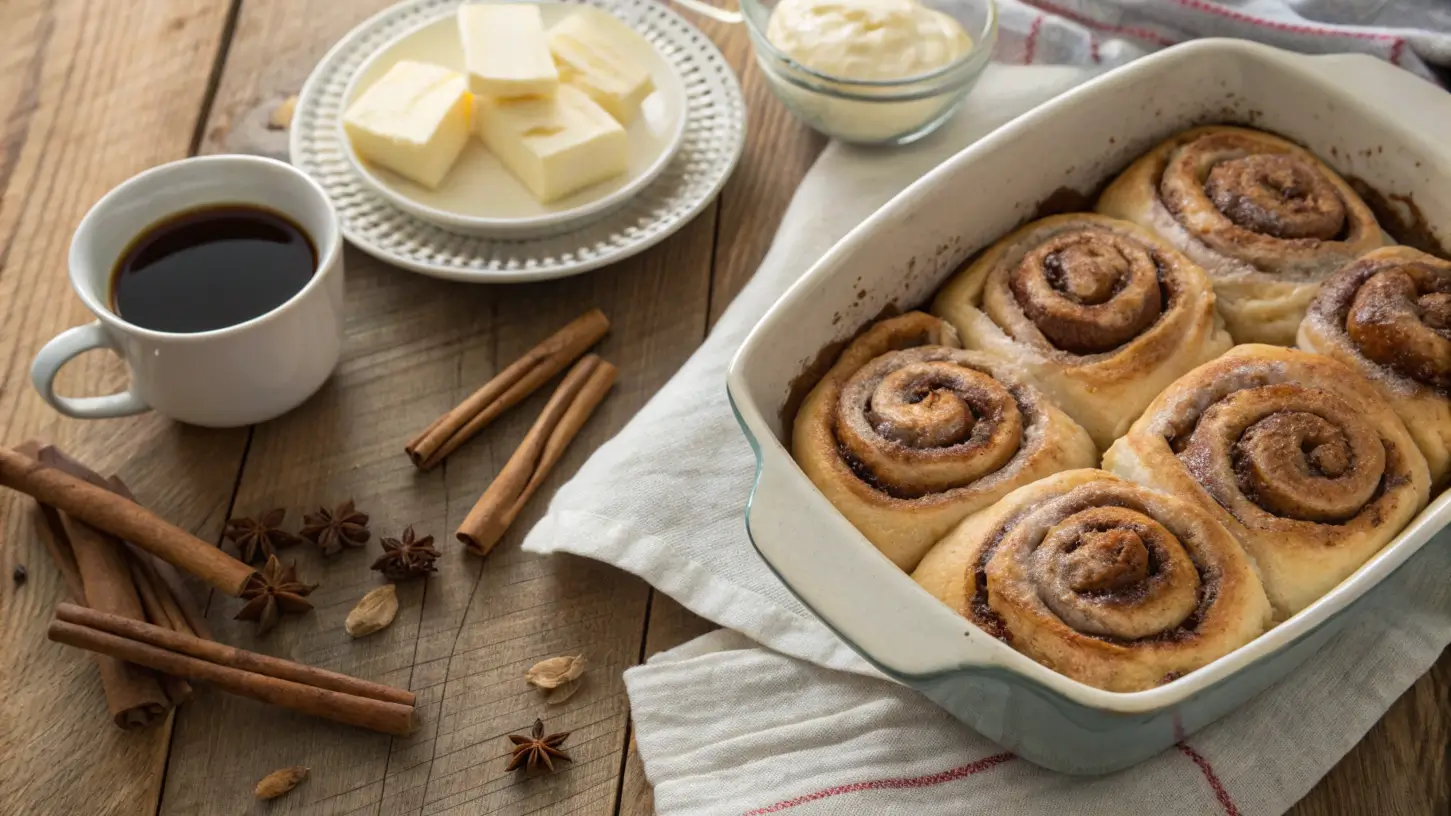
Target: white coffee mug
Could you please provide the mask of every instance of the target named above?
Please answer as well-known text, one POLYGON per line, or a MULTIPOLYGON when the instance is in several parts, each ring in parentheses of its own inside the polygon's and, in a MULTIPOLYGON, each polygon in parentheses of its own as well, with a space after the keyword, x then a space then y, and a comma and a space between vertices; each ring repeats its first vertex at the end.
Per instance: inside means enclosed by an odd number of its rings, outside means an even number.
POLYGON ((340 355, 343 327, 344 267, 338 216, 322 188, 303 172, 283 162, 257 156, 219 155, 184 159, 145 171, 112 190, 91 208, 74 234, 69 253, 69 275, 74 290, 98 320, 63 332, 41 348, 31 368, 33 384, 47 403, 66 416, 91 419, 124 416, 152 409, 181 422, 210 427, 234 427, 265 421, 294 408, 316 392, 335 368, 340 355), (305 287, 283 304, 262 315, 233 326, 193 334, 150 330, 125 321, 109 307, 113 268, 132 241, 168 216, 200 207, 222 204, 255 204, 288 216, 310 237, 317 252, 317 270, 305 287), (131 380, 127 391, 100 397, 69 398, 54 393, 54 378, 65 363, 82 352, 99 348, 113 350, 127 362, 131 380))

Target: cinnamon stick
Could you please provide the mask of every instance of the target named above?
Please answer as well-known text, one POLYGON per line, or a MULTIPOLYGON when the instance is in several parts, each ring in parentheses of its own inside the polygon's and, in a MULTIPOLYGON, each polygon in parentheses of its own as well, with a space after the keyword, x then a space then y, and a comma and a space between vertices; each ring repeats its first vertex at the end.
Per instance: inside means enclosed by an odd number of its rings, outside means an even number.
POLYGON ((252 568, 140 506, 110 491, 40 462, 10 448, 0 447, 0 484, 26 494, 96 528, 131 542, 194 575, 229 595, 238 596, 254 572, 252 568))
MULTIPOLYGON (((159 582, 158 593, 162 601, 168 608, 168 614, 174 621, 179 615, 186 628, 177 630, 210 640, 215 639, 179 573, 173 565, 127 542, 127 546, 135 560, 139 561, 154 580, 159 582)), ((112 475, 105 483, 110 490, 134 503, 139 503, 126 484, 117 475, 112 475)))
POLYGON ((170 595, 144 560, 132 557, 128 561, 132 576, 145 613, 143 620, 185 634, 193 634, 170 595))
POLYGON ((263 654, 251 652, 214 641, 193 637, 150 624, 128 619, 72 604, 60 603, 56 610, 56 620, 106 632, 190 657, 247 672, 361 697, 408 706, 414 705, 417 699, 412 692, 263 654))
MULTIPOLYGON (((125 730, 148 726, 163 717, 167 707, 176 703, 164 686, 156 686, 162 680, 143 667, 135 666, 103 654, 93 654, 92 658, 96 664, 108 710, 117 726, 125 730), (155 694, 159 687, 164 695, 165 703, 155 694)), ((58 513, 45 505, 37 505, 42 517, 42 527, 46 532, 47 543, 73 599, 84 603, 85 597, 78 571, 73 562, 68 565, 56 552, 63 551, 70 559, 70 545, 58 513)))
MULTIPOLYGON (((413 729, 413 705, 343 692, 259 673, 160 647, 148 642, 57 617, 49 626, 48 637, 53 641, 109 655, 170 674, 208 682, 226 691, 307 714, 395 735, 406 735, 413 729)), ((138 627, 152 637, 182 638, 195 647, 221 647, 216 643, 188 637, 168 630, 116 616, 104 616, 110 628, 125 626, 138 627)), ((62 604, 57 613, 72 618, 101 615, 93 610, 62 604)), ((266 657, 234 650, 254 658, 266 657)), ((405 693, 392 688, 394 694, 405 693)))
MULTIPOLYGON (((126 555, 118 541, 90 527, 65 518, 53 508, 40 504, 40 510, 51 555, 74 597, 80 602, 92 604, 109 612, 143 619, 142 605, 126 555)), ((124 729, 147 726, 163 718, 177 697, 190 691, 173 685, 147 669, 98 654, 96 660, 108 709, 116 725, 124 729)), ((20 447, 25 454, 38 460, 52 458, 57 454, 52 448, 31 440, 20 447)))
POLYGON ((455 537, 477 554, 485 555, 495 546, 611 387, 617 374, 615 366, 592 354, 581 359, 565 377, 520 445, 472 509, 457 532, 455 537))
MULTIPOLYGON (((84 593, 70 544, 62 525, 59 511, 43 503, 37 501, 36 505, 41 524, 39 528, 44 532, 43 540, 54 563, 60 573, 70 595, 78 603, 85 603, 84 593)), ((17 451, 31 458, 38 458, 41 447, 40 443, 31 439, 17 447, 17 451)))
POLYGON ((132 557, 155 589, 168 618, 176 625, 169 627, 177 631, 210 640, 215 638, 180 575, 172 565, 126 542, 132 557))
POLYGON ((53 641, 105 654, 165 672, 207 682, 225 691, 307 714, 398 736, 408 735, 412 729, 413 707, 318 688, 220 665, 162 649, 103 631, 61 621, 52 621, 47 636, 53 641))
POLYGON ((144 621, 146 616, 129 564, 119 541, 75 519, 63 517, 63 524, 74 552, 79 569, 87 605, 99 611, 144 621))
MULTIPOLYGON (((134 558, 127 558, 132 578, 145 613, 144 619, 174 631, 185 632, 185 622, 172 616, 155 581, 145 572, 144 563, 134 558)), ((182 704, 193 697, 193 689, 185 679, 164 674, 157 677, 164 693, 173 706, 182 704)))
MULTIPOLYGON (((58 510, 39 503, 53 557, 68 584, 75 580, 71 592, 78 602, 89 603, 105 611, 134 616, 139 606, 145 616, 136 618, 194 634, 174 595, 175 590, 161 579, 155 566, 160 560, 121 541, 75 521, 63 521, 58 510), (88 570, 83 577, 75 563, 74 538, 79 538, 88 570), (74 537, 68 530, 71 525, 81 529, 74 537), (87 579, 92 585, 90 594, 84 590, 87 579)), ((168 675, 155 676, 145 668, 128 665, 116 667, 114 657, 96 655, 105 695, 114 719, 121 728, 149 724, 165 712, 157 707, 154 693, 159 689, 172 706, 190 699, 194 691, 186 680, 168 675)), ((106 487, 134 502, 134 498, 119 479, 106 480, 56 448, 31 439, 16 450, 48 466, 54 467, 97 486, 106 487)))
MULTIPOLYGON (((105 655, 92 654, 96 663, 108 709, 117 726, 128 729, 149 725, 165 714, 164 708, 159 708, 153 687, 144 680, 149 672, 143 668, 130 665, 105 655)), ((72 546, 58 510, 37 502, 37 509, 46 545, 71 597, 78 603, 86 603, 86 598, 79 570, 76 565, 72 546)), ((157 678, 168 701, 174 705, 178 701, 165 686, 166 681, 157 678)))
POLYGON ((414 465, 425 472, 435 466, 481 429, 493 421, 505 411, 525 398, 579 357, 609 330, 609 321, 599 309, 592 309, 567 325, 532 349, 453 409, 436 420, 408 443, 405 449, 414 465))
POLYGON ((36 507, 40 523, 37 527, 45 533, 42 537, 52 558, 72 599, 78 603, 85 603, 84 591, 71 547, 64 530, 59 512, 47 505, 37 502, 36 507))
MULTIPOLYGON (((118 541, 81 522, 63 516, 62 525, 74 554, 87 604, 108 613, 139 619, 145 615, 135 588, 127 562, 118 541)), ((156 675, 149 670, 108 656, 97 661, 109 710, 115 723, 121 728, 133 728, 152 724, 164 717, 171 704, 156 675)))
MULTIPOLYGON (((191 595, 173 566, 128 542, 122 542, 128 559, 133 565, 133 575, 149 620, 160 625, 173 624, 169 628, 214 640, 191 595), (143 581, 151 589, 162 617, 158 618, 146 604, 147 596, 143 581)), ((114 475, 106 479, 56 447, 31 440, 17 447, 18 451, 40 462, 114 493, 133 503, 139 504, 134 495, 120 478, 114 475)), ((54 508, 40 505, 59 525, 61 516, 54 508)), ((78 602, 84 601, 84 593, 78 593, 78 602)))

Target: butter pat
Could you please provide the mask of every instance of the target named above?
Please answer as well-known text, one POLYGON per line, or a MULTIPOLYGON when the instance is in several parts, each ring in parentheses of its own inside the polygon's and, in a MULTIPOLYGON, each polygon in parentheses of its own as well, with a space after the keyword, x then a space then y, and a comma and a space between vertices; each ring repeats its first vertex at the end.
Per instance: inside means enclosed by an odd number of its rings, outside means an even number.
POLYGON ((559 75, 549 50, 539 7, 533 4, 511 4, 479 3, 459 6, 457 20, 470 90, 473 94, 506 97, 531 96, 552 96, 559 83, 559 75))
POLYGON ((471 101, 463 75, 436 65, 405 60, 395 65, 380 79, 361 94, 347 109, 343 121, 344 129, 355 151, 363 158, 429 188, 437 188, 459 155, 470 133, 471 101))
POLYGON ((631 55, 629 38, 639 38, 637 34, 606 13, 589 10, 573 14, 550 29, 548 41, 562 80, 581 89, 622 124, 628 125, 634 118, 642 102, 654 89, 650 72, 631 55))
POLYGON ((551 203, 594 184, 624 173, 627 168, 627 137, 622 126, 582 91, 570 85, 561 85, 553 98, 502 99, 484 96, 477 98, 475 114, 476 127, 483 142, 541 203, 551 203))

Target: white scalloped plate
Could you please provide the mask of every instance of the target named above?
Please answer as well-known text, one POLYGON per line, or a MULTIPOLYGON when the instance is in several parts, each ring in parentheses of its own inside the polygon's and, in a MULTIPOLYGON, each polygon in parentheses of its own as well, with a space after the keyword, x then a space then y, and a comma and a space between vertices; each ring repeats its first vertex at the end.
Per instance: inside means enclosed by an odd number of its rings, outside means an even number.
MULTIPOLYGON (((646 41, 626 25, 624 46, 650 73, 657 89, 641 103, 639 114, 627 127, 628 167, 621 176, 596 184, 552 204, 543 204, 477 139, 472 137, 438 189, 430 189, 359 158, 344 134, 340 141, 358 176, 394 206, 414 216, 454 232, 503 239, 535 238, 572 232, 627 202, 662 174, 678 150, 684 137, 686 89, 672 66, 646 41)), ((344 111, 368 87, 402 59, 430 62, 463 72, 463 57, 455 15, 445 14, 407 32, 375 53, 353 77, 342 99, 344 111)), ((606 18, 606 25, 616 19, 607 12, 581 3, 540 2, 546 28, 573 14, 591 14, 606 18)))
POLYGON ((404 212, 376 193, 348 160, 339 124, 346 92, 354 76, 376 53, 403 34, 432 20, 452 15, 461 0, 409 0, 386 9, 353 29, 320 61, 300 93, 290 133, 290 160, 320 183, 336 206, 346 240, 378 259, 429 276, 469 282, 523 282, 576 275, 637 254, 678 230, 713 200, 733 170, 745 144, 745 105, 738 81, 718 50, 698 29, 652 0, 565 0, 606 10, 647 39, 682 79, 686 93, 685 132, 681 148, 659 178, 619 208, 571 233, 529 240, 503 240, 454 234, 404 212))

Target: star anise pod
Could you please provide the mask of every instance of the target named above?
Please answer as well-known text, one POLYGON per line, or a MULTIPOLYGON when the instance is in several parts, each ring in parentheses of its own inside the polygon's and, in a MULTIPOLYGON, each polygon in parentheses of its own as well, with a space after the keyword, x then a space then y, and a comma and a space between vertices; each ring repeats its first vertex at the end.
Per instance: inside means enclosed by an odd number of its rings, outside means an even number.
POLYGON ((237 548, 239 558, 246 563, 254 563, 260 555, 263 560, 277 554, 278 549, 294 545, 301 540, 298 536, 284 531, 280 528, 287 512, 281 508, 276 508, 256 518, 234 518, 228 520, 222 536, 231 540, 237 548))
POLYGON ((313 608, 311 603, 303 598, 317 588, 317 584, 307 584, 297 579, 295 562, 284 569, 276 556, 270 556, 261 572, 253 574, 244 587, 240 596, 248 602, 233 619, 256 621, 258 625, 258 635, 265 634, 273 628, 283 613, 301 613, 313 608))
POLYGON ((356 511, 353 500, 349 499, 332 510, 322 506, 313 513, 305 515, 301 535, 317 544, 324 556, 336 555, 345 547, 363 547, 370 538, 368 527, 369 515, 356 511))
POLYGON ((416 540, 414 528, 410 525, 403 532, 400 539, 383 538, 379 541, 385 553, 372 564, 371 569, 381 571, 384 576, 395 582, 423 576, 431 572, 436 572, 435 560, 441 555, 432 545, 434 540, 431 535, 416 540))
POLYGON ((532 728, 530 736, 518 735, 508 735, 514 746, 512 756, 505 770, 512 771, 522 767, 531 773, 542 767, 551 772, 555 771, 554 760, 573 761, 566 753, 558 748, 569 736, 569 732, 565 732, 544 736, 544 725, 541 719, 537 718, 532 728))

